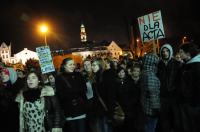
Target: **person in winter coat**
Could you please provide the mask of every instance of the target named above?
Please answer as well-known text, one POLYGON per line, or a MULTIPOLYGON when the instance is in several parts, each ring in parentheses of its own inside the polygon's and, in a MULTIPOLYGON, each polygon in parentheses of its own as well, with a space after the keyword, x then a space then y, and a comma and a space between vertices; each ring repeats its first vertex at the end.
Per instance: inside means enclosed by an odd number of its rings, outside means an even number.
POLYGON ((130 76, 128 76, 128 74, 124 68, 120 67, 119 66, 116 72, 117 72, 117 76, 115 77, 115 81, 114 83, 115 87, 109 89, 113 90, 111 91, 110 92, 110 96, 111 102, 110 100, 109 106, 112 106, 111 109, 113 112, 113 121, 115 121, 114 114, 115 116, 116 108, 120 106, 116 106, 119 105, 120 105, 125 115, 125 117, 123 123, 119 124, 116 124, 115 128, 114 126, 114 132, 122 132, 124 131, 129 132, 133 131, 138 132, 137 126, 135 125, 139 125, 136 123, 137 121, 138 107, 140 103, 140 98, 139 100, 140 95, 139 90, 134 83, 134 82, 130 76))
POLYGON ((62 132, 62 120, 60 108, 59 104, 55 96, 54 95, 54 91, 52 87, 48 86, 43 86, 42 83, 41 74, 35 71, 32 71, 27 74, 26 82, 26 86, 18 95, 15 101, 19 103, 20 113, 20 132, 62 132))
POLYGON ((141 98, 142 104, 146 117, 145 132, 155 132, 155 129, 157 125, 158 117, 158 113, 160 109, 160 82, 157 76, 156 75, 157 71, 158 57, 155 55, 151 53, 147 54, 143 57, 143 70, 141 76, 141 90, 142 88, 141 98))
POLYGON ((61 69, 60 70, 61 74, 56 77, 56 82, 55 80, 56 88, 56 95, 61 105, 61 107, 64 113, 65 118, 65 122, 64 131, 69 132, 85 132, 86 126, 86 113, 87 101, 86 92, 87 90, 85 81, 83 77, 80 73, 81 72, 75 72, 75 67, 74 60, 71 58, 65 58, 62 63, 61 65, 61 69))
POLYGON ((13 68, 9 68, 3 67, 2 68, 0 72, 0 78, 1 82, 0 89, 0 125, 0 130, 3 132, 18 132, 19 123, 18 119, 19 115, 17 103, 16 104, 15 99, 19 91, 19 89, 13 85, 15 84, 17 79, 17 75, 14 69, 13 68))
POLYGON ((144 132, 144 124, 145 120, 144 113, 142 109, 141 98, 141 76, 140 78, 142 70, 140 63, 139 65, 139 63, 135 63, 131 69, 130 68, 130 72, 132 83, 131 87, 132 89, 132 98, 134 98, 134 113, 135 117, 134 122, 134 127, 136 130, 136 132, 144 132))
POLYGON ((179 52, 181 57, 185 62, 185 64, 183 66, 180 77, 180 89, 181 87, 180 94, 181 98, 180 100, 181 112, 180 110, 181 117, 180 121, 182 122, 181 131, 186 132, 199 132, 200 130, 200 83, 199 85, 200 79, 200 50, 198 46, 192 42, 181 45, 179 52))
POLYGON ((160 49, 160 60, 158 64, 158 71, 157 75, 159 79, 161 84, 160 89, 160 104, 161 102, 160 115, 159 122, 161 131, 164 132, 169 132, 175 129, 174 121, 175 119, 174 114, 177 102, 177 86, 178 74, 180 69, 181 63, 174 59, 173 56, 173 50, 170 44, 164 44, 160 49))

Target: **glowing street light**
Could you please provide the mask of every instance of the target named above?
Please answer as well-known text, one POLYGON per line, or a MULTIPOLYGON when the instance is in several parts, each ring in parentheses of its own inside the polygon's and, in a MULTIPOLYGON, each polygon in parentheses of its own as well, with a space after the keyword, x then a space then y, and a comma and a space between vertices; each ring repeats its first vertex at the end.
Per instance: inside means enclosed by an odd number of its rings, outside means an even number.
POLYGON ((44 24, 39 27, 40 32, 44 34, 44 39, 46 47, 47 45, 47 35, 48 29, 47 25, 44 24))
POLYGON ((182 43, 184 44, 186 39, 188 38, 185 36, 182 38, 182 43))

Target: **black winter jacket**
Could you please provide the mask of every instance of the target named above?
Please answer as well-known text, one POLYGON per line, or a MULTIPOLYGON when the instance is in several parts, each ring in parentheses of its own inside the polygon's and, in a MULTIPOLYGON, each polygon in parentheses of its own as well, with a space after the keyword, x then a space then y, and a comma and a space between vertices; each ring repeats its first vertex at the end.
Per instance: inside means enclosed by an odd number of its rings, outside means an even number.
POLYGON ((83 114, 85 114, 86 110, 87 99, 86 96, 86 90, 87 90, 85 81, 81 74, 79 73, 75 73, 64 73, 57 76, 55 84, 56 84, 56 95, 64 112, 66 118, 67 117, 74 117, 79 116, 83 114))

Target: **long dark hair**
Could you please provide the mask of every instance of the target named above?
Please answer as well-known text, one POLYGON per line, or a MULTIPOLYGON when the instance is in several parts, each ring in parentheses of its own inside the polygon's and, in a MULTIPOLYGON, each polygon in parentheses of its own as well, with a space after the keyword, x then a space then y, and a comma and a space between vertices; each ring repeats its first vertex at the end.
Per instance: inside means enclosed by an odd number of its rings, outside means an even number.
POLYGON ((28 76, 33 73, 34 74, 38 77, 39 82, 38 87, 40 90, 44 85, 44 84, 41 74, 41 72, 34 70, 29 71, 26 75, 25 84, 25 85, 23 89, 23 91, 27 91, 29 88, 27 82, 28 76))
POLYGON ((61 66, 60 67, 60 72, 63 73, 65 72, 65 68, 64 67, 68 61, 74 60, 73 59, 69 57, 70 58, 65 58, 62 62, 61 66))

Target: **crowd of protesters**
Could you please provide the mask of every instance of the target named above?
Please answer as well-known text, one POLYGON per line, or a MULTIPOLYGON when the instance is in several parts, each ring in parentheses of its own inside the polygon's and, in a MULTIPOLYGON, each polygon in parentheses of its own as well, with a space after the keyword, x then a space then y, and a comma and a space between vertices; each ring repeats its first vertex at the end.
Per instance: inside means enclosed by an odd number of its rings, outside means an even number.
POLYGON ((158 55, 151 53, 146 54, 140 59, 136 60, 125 57, 120 59, 112 58, 93 58, 89 57, 84 60, 82 64, 77 67, 72 58, 66 58, 63 60, 59 70, 53 73, 43 74, 36 68, 32 68, 25 71, 24 69, 14 69, 10 67, 6 67, 2 62, 0 65, 0 76, 1 80, 0 87, 0 130, 3 132, 200 132, 200 48, 192 42, 180 45, 179 52, 175 56, 171 44, 163 44, 158 55))

